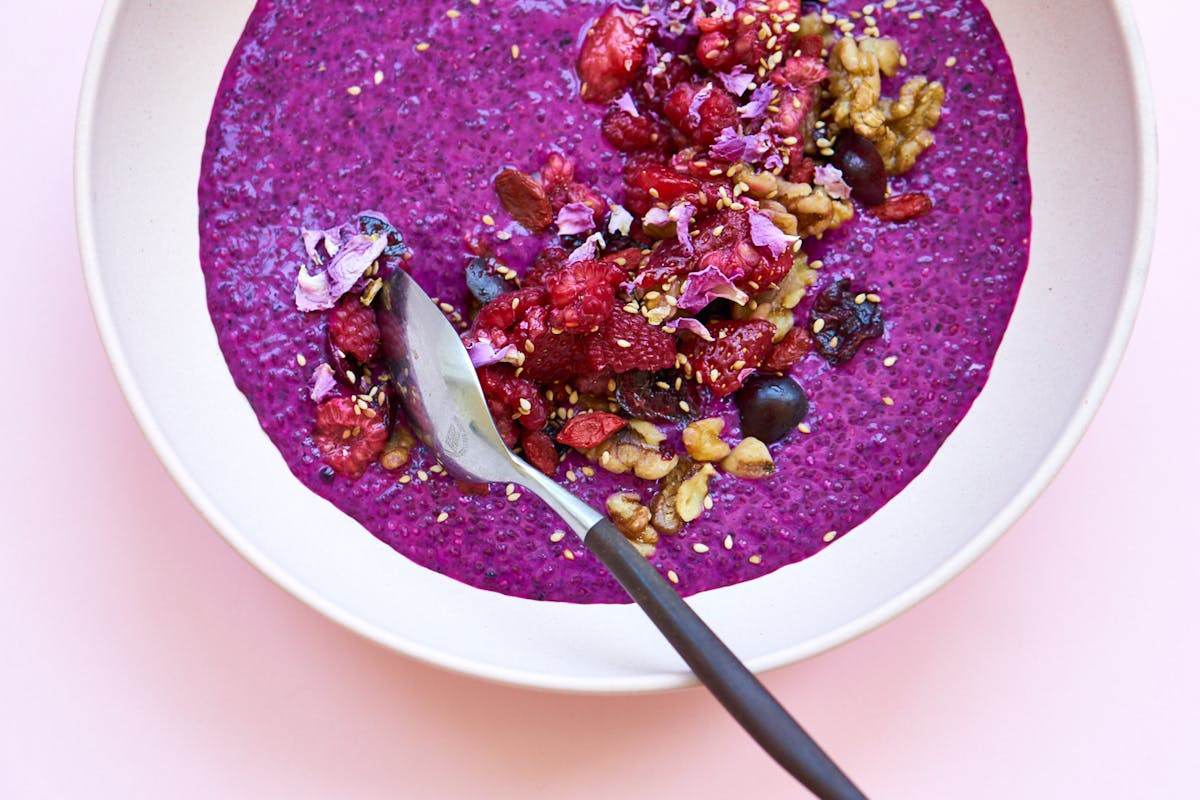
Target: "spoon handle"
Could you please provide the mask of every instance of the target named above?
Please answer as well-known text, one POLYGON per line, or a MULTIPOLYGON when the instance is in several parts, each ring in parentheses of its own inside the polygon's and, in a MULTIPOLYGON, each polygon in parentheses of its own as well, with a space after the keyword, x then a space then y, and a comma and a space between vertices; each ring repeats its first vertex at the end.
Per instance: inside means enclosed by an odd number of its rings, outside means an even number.
POLYGON ((865 796, 821 749, 750 671, 684 601, 665 579, 607 519, 601 519, 587 533, 583 542, 608 568, 635 601, 639 604, 700 680, 754 739, 783 767, 822 800, 866 800, 865 796))

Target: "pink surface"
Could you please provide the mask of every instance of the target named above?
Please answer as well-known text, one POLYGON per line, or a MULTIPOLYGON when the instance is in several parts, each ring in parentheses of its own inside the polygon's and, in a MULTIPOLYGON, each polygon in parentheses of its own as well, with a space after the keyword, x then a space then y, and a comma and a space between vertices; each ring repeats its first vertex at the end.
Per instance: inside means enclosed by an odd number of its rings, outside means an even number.
MULTIPOLYGON (((70 162, 75 97, 99 0, 4 3, 0 25, 12 33, 0 55, 0 84, 8 121, 0 134, 0 216, 10 237, 9 285, 33 290, 0 315, 7 356, 0 414, 7 421, 0 481, 0 798, 412 797, 416 798, 789 797, 800 793, 701 690, 637 697, 574 697, 501 687, 435 670, 380 649, 337 627, 269 583, 222 543, 170 482, 127 411, 99 344, 83 287, 73 233, 70 162)), ((1190 506, 1200 474, 1200 442, 1192 306, 1200 288, 1193 238, 1197 165, 1192 134, 1198 122, 1190 54, 1178 46, 1171 0, 1135 0, 1158 97, 1162 165, 1159 235, 1141 317, 1113 390, 1073 458, 1035 506, 987 555, 943 591, 882 629, 824 656, 768 674, 765 680, 874 798, 1184 797, 1193 794, 1200 657, 1194 616, 1200 605, 1200 527, 1190 506)))

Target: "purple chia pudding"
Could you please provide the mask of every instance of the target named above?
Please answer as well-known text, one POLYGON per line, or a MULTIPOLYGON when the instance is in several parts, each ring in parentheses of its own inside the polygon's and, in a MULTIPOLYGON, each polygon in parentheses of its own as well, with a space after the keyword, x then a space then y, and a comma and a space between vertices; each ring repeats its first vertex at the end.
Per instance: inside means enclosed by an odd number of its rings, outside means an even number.
MULTIPOLYGON (((294 475, 404 557, 472 586, 524 598, 582 603, 627 602, 625 592, 538 499, 499 485, 479 495, 461 490, 419 446, 399 471, 372 465, 355 481, 329 472, 314 439, 313 367, 326 361, 326 316, 296 310, 297 273, 307 259, 300 231, 334 228, 366 209, 379 209, 402 234, 413 256, 405 266, 430 294, 457 311, 468 309, 464 241, 485 241, 496 258, 523 271, 547 241, 521 227, 500 205, 492 182, 503 167, 533 172, 554 152, 570 154, 578 176, 607 198, 622 201, 622 155, 600 135, 607 106, 584 101, 575 67, 583 30, 609 5, 608 0, 463 0, 440 4, 259 0, 227 67, 209 125, 199 188, 201 257, 210 313, 233 378, 294 475)), ((897 40, 905 56, 904 75, 924 75, 946 87, 936 139, 909 172, 889 178, 891 196, 924 195, 933 207, 917 220, 893 222, 861 209, 843 226, 803 239, 803 254, 820 265, 795 317, 803 326, 819 293, 844 277, 878 295, 885 328, 842 365, 811 352, 788 370, 810 400, 805 425, 770 448, 776 470, 769 479, 752 481, 719 474, 709 482, 710 509, 676 535, 660 537, 650 559, 686 595, 755 578, 812 555, 849 533, 907 485, 924 468, 982 390, 1017 297, 1029 254, 1030 198, 1023 111, 1008 56, 985 8, 977 0, 901 1, 862 17, 863 5, 834 0, 808 8, 897 40)), ((654 486, 629 474, 610 474, 571 451, 556 475, 572 492, 599 509, 615 491, 650 497, 654 486)), ((739 415, 731 397, 709 398, 703 415, 723 417, 729 442, 741 438, 739 415)), ((902 78, 884 77, 884 94, 898 92, 902 78)))

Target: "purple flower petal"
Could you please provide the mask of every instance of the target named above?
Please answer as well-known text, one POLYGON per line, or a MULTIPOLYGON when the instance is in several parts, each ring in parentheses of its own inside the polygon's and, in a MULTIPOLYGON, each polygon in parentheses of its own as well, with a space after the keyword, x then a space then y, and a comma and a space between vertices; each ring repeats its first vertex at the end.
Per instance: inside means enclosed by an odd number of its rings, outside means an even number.
POLYGON ((711 96, 714 86, 710 83, 706 83, 693 97, 690 104, 687 119, 690 124, 694 126, 699 125, 701 121, 700 112, 701 105, 711 96))
POLYGON ((742 161, 746 147, 745 138, 733 127, 726 127, 719 133, 717 138, 709 148, 709 152, 711 156, 732 162, 742 161))
POLYGON ((824 188, 830 197, 837 200, 849 199, 852 190, 844 180, 842 172, 836 167, 832 165, 818 165, 815 169, 814 183, 824 188))
POLYGON ((556 217, 559 235, 574 235, 583 234, 595 230, 595 222, 593 210, 584 203, 575 202, 565 204, 560 210, 556 217))
POLYGON ((568 264, 572 264, 587 260, 591 260, 595 258, 597 253, 597 247, 604 247, 605 241, 602 235, 597 232, 588 237, 582 244, 575 248, 569 256, 566 262, 568 264))
POLYGON ((717 76, 721 81, 726 90, 735 97, 739 97, 748 90, 755 77, 753 73, 746 72, 744 65, 737 64, 731 72, 727 73, 717 73, 717 76))
POLYGON ((312 387, 309 395, 313 401, 320 403, 334 392, 337 382, 332 367, 326 363, 322 363, 314 369, 312 376, 312 387))
POLYGON ((388 244, 385 236, 372 237, 358 234, 346 241, 330 262, 326 272, 329 281, 330 291, 335 301, 352 288, 359 279, 380 256, 388 244))
POLYGON ((301 311, 313 311, 331 308, 335 303, 337 298, 332 296, 328 275, 324 272, 310 274, 307 270, 306 266, 302 265, 297 278, 297 283, 294 295, 296 306, 301 311))
POLYGON ((710 0, 713 7, 712 11, 708 16, 716 18, 733 19, 736 12, 737 5, 734 0, 710 0))
POLYGON ((749 211, 751 241, 757 246, 764 246, 768 248, 774 257, 778 257, 797 238, 785 234, 778 228, 769 216, 757 211, 749 211))
POLYGON ((464 342, 473 366, 477 368, 503 362, 513 358, 517 353, 516 348, 510 344, 498 349, 493 344, 489 339, 480 338, 472 342, 464 342))
POLYGON ((696 212, 696 208, 690 203, 684 202, 676 205, 671 209, 669 216, 676 224, 676 231, 677 239, 686 254, 691 255, 694 251, 694 247, 691 241, 689 227, 690 221, 696 212))
POLYGON ((635 117, 640 117, 637 107, 630 93, 627 91, 616 100, 616 106, 621 110, 635 117))
POLYGON ((670 333, 674 333, 680 330, 684 330, 689 331, 705 341, 710 342, 714 341, 714 338, 704 324, 698 319, 691 317, 681 317, 670 321, 663 325, 662 329, 666 332, 670 333))
POLYGON ((736 287, 732 281, 742 277, 742 272, 736 272, 732 279, 723 273, 715 266, 711 266, 706 269, 691 273, 685 282, 677 304, 678 308, 688 311, 699 311, 716 298, 726 298, 739 305, 745 305, 750 299, 746 293, 736 287))
POLYGON ((763 167, 768 170, 780 169, 786 166, 778 152, 771 152, 763 162, 763 167))
POLYGON ((753 92, 748 102, 737 109, 742 119, 759 119, 764 116, 772 98, 774 90, 769 83, 764 83, 753 92))

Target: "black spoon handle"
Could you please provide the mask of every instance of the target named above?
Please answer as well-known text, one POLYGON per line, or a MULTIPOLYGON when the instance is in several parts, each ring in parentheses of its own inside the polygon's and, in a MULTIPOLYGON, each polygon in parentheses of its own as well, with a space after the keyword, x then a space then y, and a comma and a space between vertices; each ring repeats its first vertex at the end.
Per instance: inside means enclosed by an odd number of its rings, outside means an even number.
POLYGON ((866 800, 865 796, 821 749, 748 669, 696 614, 661 575, 607 519, 602 519, 587 532, 584 543, 608 568, 635 601, 639 604, 700 680, 754 739, 783 767, 822 800, 866 800))

